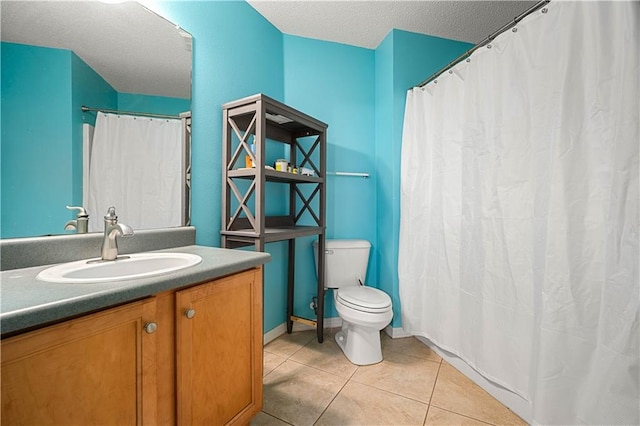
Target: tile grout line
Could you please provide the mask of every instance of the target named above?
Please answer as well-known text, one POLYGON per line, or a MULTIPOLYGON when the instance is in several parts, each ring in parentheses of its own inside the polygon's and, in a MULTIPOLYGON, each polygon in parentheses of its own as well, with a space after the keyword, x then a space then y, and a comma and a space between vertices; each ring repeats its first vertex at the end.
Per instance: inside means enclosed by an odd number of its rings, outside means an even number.
MULTIPOLYGON (((309 345, 314 340, 312 337, 309 341, 302 345, 295 351, 286 357, 282 357, 286 359, 278 366, 278 367, 288 361, 306 367, 311 368, 315 370, 323 373, 332 375, 336 377, 341 378, 341 377, 335 374, 321 369, 311 365, 290 359, 297 353, 305 347, 309 345)), ((340 388, 322 411, 314 422, 315 425, 344 388, 350 381, 354 374, 355 374, 359 367, 357 367, 346 379, 345 383, 340 388)), ((289 423, 265 411, 266 414, 278 419, 288 424, 289 423)), ((266 351, 275 355, 282 356, 272 352, 266 351)), ((271 374, 277 367, 270 372, 267 374, 271 374)), ((267 376, 263 376, 263 379, 267 376)), ((263 348, 263 352, 265 351, 263 348)))
POLYGON ((268 416, 269 416, 282 422, 288 425, 293 426, 294 426, 293 424, 278 417, 262 410, 261 411, 261 412, 268 416))
POLYGON ((425 425, 428 417, 429 412, 431 408, 431 401, 432 401, 435 390, 437 384, 440 371, 440 370, 442 366, 442 358, 440 358, 440 362, 439 363, 438 368, 434 382, 429 400, 427 407, 427 411, 424 418, 423 425, 425 425))
MULTIPOLYGON (((312 339, 308 342, 297 351, 295 352, 288 358, 284 361, 290 361, 313 369, 317 371, 332 375, 339 378, 343 378, 343 377, 330 371, 325 370, 314 365, 307 364, 307 363, 290 359, 292 357, 301 350, 305 347, 312 343, 315 339, 312 339)), ((356 369, 346 378, 347 382, 350 381, 353 376, 360 366, 356 365, 356 369)), ((345 355, 340 350, 339 357, 344 357, 345 355)))
MULTIPOLYGON (((434 360, 426 357, 422 357, 409 354, 389 348, 387 348, 388 351, 405 356, 417 359, 431 362, 439 364, 437 373, 436 374, 436 378, 434 381, 434 385, 428 403, 426 403, 427 407, 427 413, 425 416, 425 423, 426 421, 426 417, 428 413, 431 401, 437 380, 437 376, 438 376, 443 359, 442 357, 438 356, 439 360, 434 360)), ((393 392, 386 390, 395 395, 402 397, 421 403, 425 404, 425 402, 403 395, 393 392)), ((374 386, 371 386, 377 389, 381 389, 374 386)))
POLYGON ((371 384, 360 382, 354 379, 354 383, 372 388, 395 396, 415 402, 425 405, 430 406, 427 402, 416 399, 413 397, 405 395, 395 392, 391 390, 378 387, 371 384))
POLYGON ((337 397, 351 380, 360 367, 359 365, 354 371, 347 379, 343 385, 323 410, 313 424, 315 425, 320 419, 335 400, 337 397))
MULTIPOLYGON (((295 351, 288 355, 285 355, 271 351, 267 350, 267 346, 263 346, 263 352, 267 352, 273 355, 279 356, 288 360, 294 355, 313 341, 313 338, 307 342, 303 344, 297 343, 293 343, 290 345, 295 346, 299 346, 295 351)), ((286 335, 281 335, 283 336, 280 336, 276 339, 274 341, 284 336, 286 335)))
POLYGON ((380 391, 394 396, 424 405, 428 406, 429 404, 423 401, 404 395, 394 392, 390 390, 381 388, 370 384, 354 381, 354 383, 380 391))
MULTIPOLYGON (((284 359, 278 366, 274 367, 270 372, 263 376, 263 388, 264 386, 264 378, 271 374, 278 368, 288 361, 293 362, 297 364, 306 366, 305 364, 299 363, 290 359, 294 355, 310 343, 313 339, 312 337, 309 341, 302 345, 296 344, 300 346, 292 353, 288 355, 284 355, 272 352, 266 349, 266 346, 263 346, 263 364, 264 362, 264 352, 266 352, 284 359)), ((294 426, 287 421, 276 416, 264 410, 264 405, 261 412, 282 422, 288 425, 294 426)), ((279 336, 279 338, 283 336, 279 336)))
POLYGON ((490 423, 483 420, 453 411, 452 410, 443 408, 438 406, 433 406, 443 411, 445 411, 454 414, 458 416, 465 417, 465 418, 491 426, 497 426, 493 423, 490 423))
POLYGON ((283 356, 280 354, 275 353, 267 350, 263 347, 263 358, 262 356, 263 362, 263 384, 264 382, 264 378, 271 374, 274 371, 288 360, 288 357, 283 356), (264 374, 264 356, 265 352, 278 357, 283 358, 283 361, 273 368, 266 374, 264 374))
MULTIPOLYGON (((476 417, 473 417, 467 414, 459 413, 461 412, 454 411, 451 409, 444 408, 437 405, 433 406, 441 410, 446 411, 453 414, 467 418, 468 418, 481 423, 493 426, 497 426, 493 423, 491 423, 476 417)), ((444 363, 444 359, 442 359, 441 364, 441 366, 438 371, 438 376, 439 374, 442 366, 444 366, 443 361, 444 363)), ((458 371, 457 369, 449 364, 447 364, 455 370, 458 371)), ((430 402, 429 406, 431 407, 431 399, 430 402)), ((433 392, 432 394, 432 399, 433 397, 433 392)), ((435 391, 435 387, 434 385, 434 389, 435 391)), ((436 381, 437 383, 437 378, 436 381)))
MULTIPOLYGON (((428 402, 423 401, 410 396, 404 395, 391 390, 378 387, 374 385, 354 380, 354 382, 363 385, 406 399, 422 404, 427 405, 427 411, 430 404, 431 399, 433 395, 433 390, 435 389, 435 385, 442 363, 442 358, 440 358, 440 361, 436 361, 421 357, 417 357, 412 355, 407 355, 401 352, 389 350, 391 352, 423 361, 426 361, 438 364, 438 370, 436 374, 436 378, 434 381, 434 385, 428 402)), ((353 376, 353 375, 349 379, 350 382, 353 376)))
MULTIPOLYGON (((298 365, 313 369, 313 370, 326 374, 328 374, 337 378, 344 379, 344 377, 338 375, 332 372, 327 371, 308 364, 298 361, 290 359, 286 359, 283 363, 278 366, 278 367, 288 361, 289 362, 294 363, 298 365)), ((347 379, 348 382, 355 373, 355 370, 347 379)))
POLYGON ((435 360, 428 358, 409 354, 399 351, 391 349, 386 349, 390 352, 417 359, 436 363, 441 364, 442 360, 443 359, 439 356, 437 357, 441 359, 439 360, 435 360))

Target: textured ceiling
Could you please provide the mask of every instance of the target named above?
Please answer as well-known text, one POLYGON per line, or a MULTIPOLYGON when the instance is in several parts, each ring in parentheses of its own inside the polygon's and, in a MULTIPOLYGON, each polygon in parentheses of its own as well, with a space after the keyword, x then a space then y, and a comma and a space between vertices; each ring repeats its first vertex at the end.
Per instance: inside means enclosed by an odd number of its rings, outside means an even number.
POLYGON ((376 48, 383 39, 393 28, 466 42, 478 43, 523 12, 538 2, 536 1, 441 1, 419 0, 408 1, 378 0, 325 1, 299 0, 248 0, 249 4, 284 33, 369 48, 376 48))
MULTIPOLYGON (((191 97, 191 36, 136 2, 131 1, 118 4, 109 4, 99 1, 15 1, 1 0, 0 7, 2 41, 68 49, 72 50, 120 92, 150 94, 174 97, 191 97)), ((533 1, 486 1, 376 0, 324 1, 302 0, 248 0, 249 4, 284 33, 374 49, 393 28, 451 39, 477 43, 537 2, 533 1)))
POLYGON ((2 41, 71 50, 88 64, 119 92, 134 93, 186 98, 191 98, 191 36, 175 27, 172 23, 151 12, 136 2, 109 4, 97 1, 13 1, 1 0, 0 5, 2 41))

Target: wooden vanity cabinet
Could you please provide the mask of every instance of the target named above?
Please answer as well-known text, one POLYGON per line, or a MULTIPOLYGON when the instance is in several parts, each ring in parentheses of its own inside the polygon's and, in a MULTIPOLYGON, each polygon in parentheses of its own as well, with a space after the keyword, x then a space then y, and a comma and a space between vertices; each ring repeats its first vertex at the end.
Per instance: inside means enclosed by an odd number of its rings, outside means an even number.
POLYGON ((247 424, 262 409, 262 316, 262 275, 261 268, 246 272, 177 292, 176 297, 176 359, 177 409, 178 425, 204 425, 247 424))
POLYGON ((1 371, 2 425, 38 424, 117 425, 197 425, 247 424, 262 409, 262 268, 256 268, 177 291, 170 292, 2 340, 1 345, 1 371))
POLYGON ((145 331, 145 326, 155 320, 155 298, 144 300, 83 317, 3 340, 1 346, 1 394, 2 406, 1 419, 2 425, 45 425, 49 424, 68 425, 111 424, 127 425, 156 424, 156 338, 145 331))

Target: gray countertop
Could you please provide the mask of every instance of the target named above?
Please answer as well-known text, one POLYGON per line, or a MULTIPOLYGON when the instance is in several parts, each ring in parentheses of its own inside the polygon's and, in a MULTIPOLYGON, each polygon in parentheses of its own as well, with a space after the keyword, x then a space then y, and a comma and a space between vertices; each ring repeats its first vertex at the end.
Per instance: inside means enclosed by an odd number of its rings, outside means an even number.
POLYGON ((0 330, 3 335, 11 334, 76 316, 146 297, 166 291, 185 287, 262 265, 271 259, 268 253, 233 250, 191 245, 156 251, 161 252, 177 252, 197 254, 203 258, 202 262, 194 266, 171 273, 159 276, 115 282, 70 284, 44 282, 36 279, 36 274, 52 265, 45 265, 4 271, 0 272, 0 330))

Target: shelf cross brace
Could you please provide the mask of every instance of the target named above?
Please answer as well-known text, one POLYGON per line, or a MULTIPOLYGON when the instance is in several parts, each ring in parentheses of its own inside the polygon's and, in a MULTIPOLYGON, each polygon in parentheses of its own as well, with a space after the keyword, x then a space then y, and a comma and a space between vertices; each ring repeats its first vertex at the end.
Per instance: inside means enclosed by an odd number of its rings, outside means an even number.
POLYGON ((255 129, 256 121, 256 114, 254 114, 247 128, 243 133, 239 128, 237 124, 233 118, 229 118, 228 120, 235 134, 239 140, 239 144, 234 152, 232 157, 227 166, 227 169, 230 170, 234 168, 243 150, 251 157, 253 164, 257 164, 256 158, 251 150, 249 145, 247 142, 248 135, 249 137, 255 129))
POLYGON ((321 226, 320 220, 313 210, 310 205, 311 202, 318 193, 320 188, 319 184, 308 198, 306 198, 296 185, 295 189, 296 193, 300 198, 303 203, 302 207, 295 217, 294 223, 297 223, 302 216, 304 214, 305 210, 309 212, 316 222, 317 226, 321 226))
POLYGON ((310 148, 308 152, 304 149, 297 139, 295 140, 295 144, 297 148, 301 153, 304 157, 304 158, 298 167, 304 167, 307 163, 311 165, 317 175, 320 176, 320 171, 316 166, 311 159, 311 156, 314 152, 320 142, 320 138, 321 137, 317 136, 314 143, 310 148))
POLYGON ((256 225, 255 218, 247 204, 249 198, 255 190, 255 180, 252 182, 244 196, 242 196, 240 191, 232 179, 228 178, 227 182, 233 193, 236 198, 240 203, 233 215, 230 219, 227 226, 227 230, 231 230, 233 224, 238 217, 241 211, 244 211, 254 231, 256 230, 256 225))

